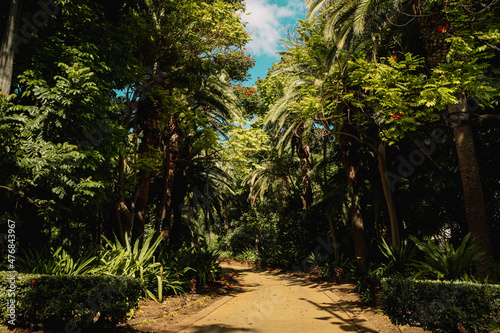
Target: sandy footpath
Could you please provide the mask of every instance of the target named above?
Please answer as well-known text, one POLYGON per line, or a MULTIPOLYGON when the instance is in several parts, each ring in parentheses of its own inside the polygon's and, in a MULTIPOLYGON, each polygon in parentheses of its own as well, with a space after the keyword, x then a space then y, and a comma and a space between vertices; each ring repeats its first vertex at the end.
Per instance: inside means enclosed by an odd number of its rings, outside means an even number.
MULTIPOLYGON (((339 306, 336 301, 337 296, 330 291, 321 289, 314 283, 288 276, 284 274, 278 274, 268 271, 258 271, 245 266, 231 265, 230 268, 238 271, 238 275, 241 279, 240 290, 232 296, 227 296, 203 311, 181 323, 178 332, 186 333, 205 332, 276 332, 280 333, 297 332, 380 332, 361 314, 353 315, 339 306)), ((228 267, 226 263, 222 267, 228 267)))

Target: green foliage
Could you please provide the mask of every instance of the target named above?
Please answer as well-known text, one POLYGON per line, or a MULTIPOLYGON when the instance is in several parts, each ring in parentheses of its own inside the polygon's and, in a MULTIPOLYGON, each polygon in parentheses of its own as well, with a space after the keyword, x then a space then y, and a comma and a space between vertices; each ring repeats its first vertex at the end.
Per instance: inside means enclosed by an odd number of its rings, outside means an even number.
POLYGON ((23 250, 21 255, 17 258, 16 266, 19 272, 25 273, 49 275, 85 275, 97 273, 98 271, 99 262, 96 250, 90 248, 82 254, 78 253, 69 254, 62 246, 56 249, 52 249, 45 248, 40 251, 29 249, 27 251, 23 250))
POLYGON ((434 332, 452 333, 465 332, 487 332, 500 328, 500 285, 479 284, 467 282, 428 281, 391 278, 385 278, 381 280, 383 293, 381 299, 383 310, 389 317, 394 324, 416 326, 420 326, 424 329, 434 332))
MULTIPOLYGON (((391 141, 402 139, 406 135, 415 131, 421 124, 439 120, 439 114, 433 111, 427 104, 425 108, 419 107, 422 103, 421 91, 426 82, 426 77, 422 73, 424 62, 423 58, 408 53, 395 59, 390 57, 377 64, 359 58, 350 63, 348 77, 353 90, 345 96, 354 106, 361 107, 370 112, 375 122, 381 129, 383 139, 391 141), (362 89, 366 95, 359 99, 359 89, 362 89)), ((364 116, 360 114, 357 123, 362 126, 368 126, 364 116)), ((454 98, 451 94, 449 98, 454 98)))
POLYGON ((472 278, 472 266, 480 261, 484 253, 477 253, 478 245, 469 242, 470 236, 469 232, 462 240, 460 245, 456 250, 449 241, 444 244, 444 251, 429 239, 426 243, 420 241, 414 236, 409 236, 419 249, 425 253, 425 261, 417 261, 412 265, 420 270, 414 277, 418 277, 422 275, 437 279, 451 280, 462 279, 467 280, 472 278))
POLYGON ((134 277, 144 281, 144 291, 147 296, 157 301, 163 300, 163 290, 170 290, 177 294, 181 289, 182 284, 178 281, 180 276, 192 268, 184 266, 180 270, 172 271, 163 266, 160 262, 156 260, 155 253, 161 241, 161 236, 156 237, 152 234, 143 239, 138 238, 132 246, 126 237, 126 245, 122 246, 116 238, 114 242, 106 239, 106 244, 100 256, 100 260, 101 264, 99 273, 107 275, 113 275, 134 277), (172 278, 176 275, 176 279, 172 278))
POLYGON ((236 255, 234 259, 238 260, 249 261, 253 263, 254 263, 259 260, 259 256, 255 249, 256 248, 247 248, 242 252, 237 255, 236 255))
MULTIPOLYGON (((138 306, 142 287, 141 281, 135 278, 110 276, 64 276, 24 274, 16 274, 15 279, 16 307, 15 311, 16 317, 16 326, 50 329, 58 331, 66 331, 69 327, 80 328, 85 331, 92 330, 101 330, 108 331, 113 329, 116 325, 125 321, 129 312, 138 306)), ((8 294, 12 280, 8 280, 10 273, 0 272, 0 299, 3 304, 7 304, 7 300, 12 298, 8 294)), ((8 321, 6 307, 2 307, 1 319, 4 324, 8 321)))
POLYGON ((220 276, 221 269, 218 262, 219 252, 216 250, 212 250, 205 246, 199 246, 195 247, 186 247, 167 255, 162 255, 160 260, 171 269, 178 270, 185 267, 189 267, 191 269, 185 271, 181 277, 181 280, 187 285, 191 279, 195 279, 197 284, 197 285, 206 286, 209 282, 214 281, 220 276))
POLYGON ((195 278, 204 285, 211 280, 215 280, 219 270, 216 261, 218 254, 205 249, 189 248, 183 249, 168 259, 161 256, 157 259, 156 255, 158 247, 161 241, 161 237, 154 238, 154 234, 142 239, 137 239, 133 246, 127 237, 125 246, 121 245, 117 239, 113 242, 107 239, 104 248, 99 251, 91 248, 81 253, 69 253, 61 247, 54 249, 45 249, 41 251, 29 250, 17 259, 20 272, 53 275, 101 275, 134 277, 142 281, 144 295, 156 301, 162 300, 165 293, 171 292, 177 294, 184 292, 190 278, 195 278), (196 269, 187 265, 193 265, 196 269))
POLYGON ((401 244, 396 250, 392 245, 383 238, 381 238, 379 248, 382 254, 385 258, 386 262, 379 267, 380 276, 387 277, 392 275, 396 275, 402 277, 407 277, 412 274, 410 271, 412 262, 415 255, 416 249, 412 244, 405 245, 403 241, 401 244))
POLYGON ((372 270, 370 269, 366 271, 368 272, 360 273, 355 281, 356 284, 355 291, 360 294, 361 298, 370 306, 375 305, 376 300, 375 296, 378 284, 379 279, 378 278, 378 274, 377 270, 372 270))

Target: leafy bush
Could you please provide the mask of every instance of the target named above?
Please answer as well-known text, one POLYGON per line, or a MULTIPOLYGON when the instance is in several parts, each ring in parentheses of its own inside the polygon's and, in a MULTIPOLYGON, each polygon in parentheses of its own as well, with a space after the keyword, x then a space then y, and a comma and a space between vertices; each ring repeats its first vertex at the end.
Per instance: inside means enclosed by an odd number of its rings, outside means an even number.
POLYGON ((247 248, 241 253, 236 256, 235 259, 240 260, 255 262, 259 260, 259 256, 255 249, 253 248, 247 248))
POLYGON ((472 266, 481 260, 484 253, 477 253, 477 248, 476 244, 469 243, 470 233, 463 238, 459 247, 455 250, 453 246, 448 242, 445 243, 444 251, 430 240, 426 243, 419 241, 415 236, 409 236, 419 249, 425 253, 425 261, 417 261, 413 264, 420 271, 414 276, 417 277, 423 275, 431 278, 449 280, 460 279, 469 280, 472 275, 472 266))
MULTIPOLYGON (((45 328, 75 332, 78 327, 85 331, 89 329, 100 329, 107 331, 118 324, 125 321, 130 310, 138 306, 142 288, 142 284, 140 280, 128 277, 102 276, 64 276, 48 275, 16 274, 15 279, 15 306, 16 326, 40 326, 45 328)), ((5 305, 11 297, 8 292, 11 286, 10 273, 0 272, 0 301, 5 305)), ((10 319, 7 315, 7 310, 4 306, 1 315, 2 322, 7 324, 10 319)))
POLYGON ((189 247, 183 248, 169 255, 163 255, 161 258, 161 262, 174 270, 180 271, 189 266, 189 270, 184 272, 183 280, 185 285, 189 285, 191 279, 195 279, 199 285, 205 285, 210 281, 214 281, 220 273, 221 268, 218 262, 219 254, 217 250, 212 249, 212 250, 205 246, 200 246, 196 247, 189 247))
POLYGON ((372 306, 376 303, 376 298, 375 296, 377 288, 378 283, 377 270, 368 270, 367 272, 359 274, 356 280, 356 284, 355 291, 360 294, 361 298, 369 305, 372 306))
POLYGON ((491 330, 500 328, 500 285, 492 285, 458 281, 437 281, 385 278, 381 281, 383 293, 381 299, 383 309, 394 324, 420 326, 426 330, 430 330, 434 332, 487 332, 491 330))

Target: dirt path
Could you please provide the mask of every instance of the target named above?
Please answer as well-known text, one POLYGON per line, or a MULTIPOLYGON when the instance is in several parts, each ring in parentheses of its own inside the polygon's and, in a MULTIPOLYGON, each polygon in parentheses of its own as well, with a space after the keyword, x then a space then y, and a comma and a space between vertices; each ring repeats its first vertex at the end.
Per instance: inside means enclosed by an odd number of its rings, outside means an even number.
MULTIPOLYGON (((369 320, 370 316, 377 319, 380 315, 368 312, 364 313, 357 308, 356 302, 347 301, 337 294, 331 286, 320 286, 307 280, 267 271, 258 271, 245 266, 231 265, 231 269, 237 270, 240 281, 240 290, 231 296, 227 296, 208 308, 180 323, 178 332, 186 333, 217 332, 333 332, 401 332, 397 327, 389 324, 386 318, 382 325, 380 321, 375 325, 376 320, 369 320)), ((404 332, 423 332, 412 328, 406 328, 404 332)))

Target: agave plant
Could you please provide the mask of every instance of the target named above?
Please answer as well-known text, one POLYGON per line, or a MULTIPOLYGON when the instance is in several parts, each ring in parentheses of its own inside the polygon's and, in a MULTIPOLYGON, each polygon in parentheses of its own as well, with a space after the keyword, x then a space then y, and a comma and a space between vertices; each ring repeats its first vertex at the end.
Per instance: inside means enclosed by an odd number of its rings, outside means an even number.
POLYGON ((406 245, 402 242, 398 248, 394 248, 391 243, 389 243, 383 238, 381 238, 379 248, 382 254, 388 261, 381 269, 381 275, 385 276, 392 275, 399 275, 403 277, 408 276, 409 272, 415 253, 416 248, 411 244, 406 245))
POLYGON ((20 272, 37 274, 58 275, 81 275, 94 274, 99 271, 97 258, 95 249, 89 247, 84 253, 72 254, 68 252, 61 246, 56 249, 50 248, 52 249, 45 248, 39 251, 29 249, 27 250, 23 250, 23 254, 17 259, 17 266, 20 272))
POLYGON ((152 234, 143 241, 142 247, 138 238, 132 247, 127 237, 126 239, 126 245, 123 247, 117 239, 113 242, 105 238, 106 244, 101 256, 99 273, 108 275, 129 276, 141 279, 144 283, 144 291, 147 296, 157 301, 163 300, 163 292, 164 288, 163 283, 163 265, 155 260, 155 252, 161 241, 161 236, 156 238, 153 242, 154 234, 152 234), (156 294, 152 292, 156 286, 156 294))
POLYGON ((419 240, 413 236, 409 236, 419 249, 425 253, 425 261, 415 261, 413 266, 420 270, 415 276, 416 277, 423 275, 429 276, 437 279, 450 280, 462 279, 467 280, 472 279, 471 272, 472 266, 480 262, 485 253, 477 251, 477 245, 471 242, 469 244, 470 232, 462 239, 460 246, 456 249, 448 242, 445 243, 444 251, 430 240, 426 243, 419 240))

